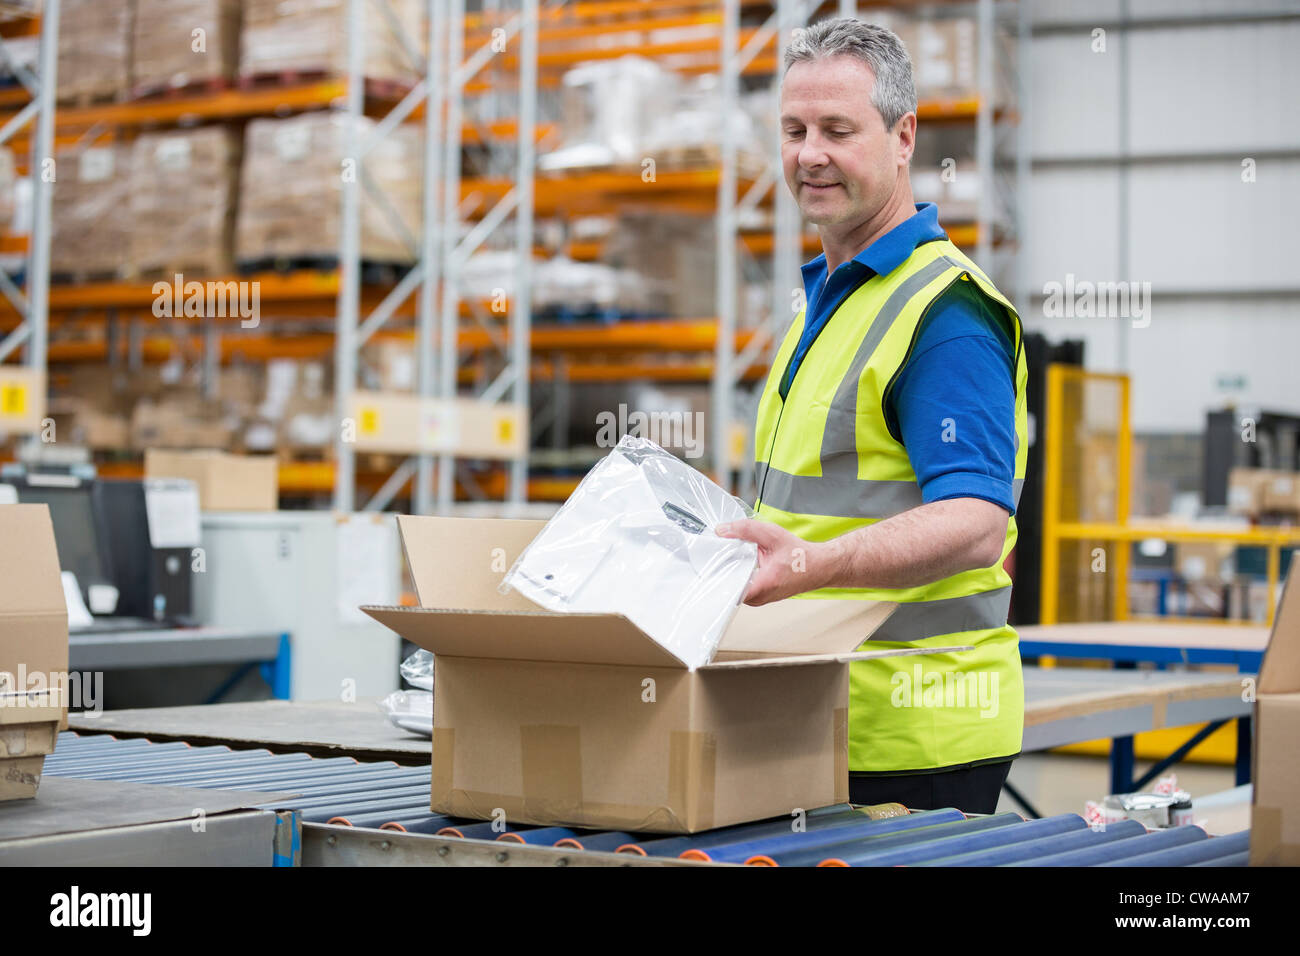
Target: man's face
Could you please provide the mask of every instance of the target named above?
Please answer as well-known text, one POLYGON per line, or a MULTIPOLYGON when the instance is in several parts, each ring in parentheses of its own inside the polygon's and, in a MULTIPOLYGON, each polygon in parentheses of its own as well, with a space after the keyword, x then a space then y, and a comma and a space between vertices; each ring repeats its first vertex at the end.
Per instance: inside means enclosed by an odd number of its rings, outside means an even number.
POLYGON ((806 220, 821 226, 856 226, 872 218, 884 208, 896 188, 900 165, 905 165, 911 153, 912 141, 906 116, 892 131, 886 129, 881 115, 870 100, 875 80, 870 68, 858 58, 842 55, 818 60, 797 62, 786 72, 781 91, 781 133, 783 170, 786 181, 806 220))

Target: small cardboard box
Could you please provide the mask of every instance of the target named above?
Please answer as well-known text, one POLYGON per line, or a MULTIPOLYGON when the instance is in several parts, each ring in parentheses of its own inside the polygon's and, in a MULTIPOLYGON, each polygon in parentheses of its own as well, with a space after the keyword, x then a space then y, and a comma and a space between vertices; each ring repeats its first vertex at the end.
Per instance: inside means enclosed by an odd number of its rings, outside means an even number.
POLYGON ((800 599, 738 610, 712 663, 693 671, 621 615, 542 611, 517 593, 500 594, 500 578, 546 522, 401 516, 397 522, 422 608, 364 607, 372 617, 436 655, 431 804, 433 811, 486 820, 501 810, 514 823, 687 833, 848 801, 847 709, 848 661, 899 654, 898 650, 853 653, 889 615, 896 605, 861 601, 800 599))
POLYGON ((1252 810, 1249 864, 1300 866, 1300 563, 1293 562, 1258 678, 1254 717, 1252 810))
POLYGON ((0 539, 9 545, 0 551, 0 670, 0 801, 34 797, 38 788, 45 755, 53 752, 67 702, 62 699, 68 663, 68 625, 53 527, 46 504, 12 504, 0 506, 0 539))
POLYGON ((1212 542, 1176 542, 1177 571, 1186 579, 1193 582, 1204 582, 1211 585, 1217 585, 1231 581, 1234 576, 1231 562, 1236 547, 1230 543, 1212 542))
POLYGON ((1267 472, 1268 477, 1263 481, 1261 495, 1262 512, 1268 512, 1290 514, 1300 512, 1300 475, 1293 472, 1279 471, 1267 472))
POLYGON ((1230 513, 1248 516, 1258 516, 1262 511, 1262 498, 1263 486, 1269 473, 1260 469, 1233 467, 1229 473, 1227 496, 1227 503, 1230 513))
POLYGON ((274 456, 240 456, 218 451, 172 451, 148 449, 145 455, 145 476, 192 479, 198 486, 201 511, 275 511, 278 505, 278 462, 274 456))

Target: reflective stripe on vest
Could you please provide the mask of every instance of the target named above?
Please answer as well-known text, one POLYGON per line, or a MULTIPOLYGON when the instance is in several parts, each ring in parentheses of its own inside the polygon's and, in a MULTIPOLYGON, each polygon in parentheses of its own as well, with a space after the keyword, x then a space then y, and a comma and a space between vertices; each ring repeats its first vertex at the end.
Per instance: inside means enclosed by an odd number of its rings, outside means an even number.
POLYGON ((1001 627, 1006 624, 1010 603, 1011 587, 997 589, 961 597, 904 603, 900 603, 896 610, 872 636, 872 640, 911 643, 939 636, 1001 627))
MULTIPOLYGON (((797 476, 772 468, 765 462, 757 462, 756 467, 757 486, 762 489, 762 500, 765 505, 788 512, 831 517, 885 519, 923 504, 921 487, 914 481, 895 481, 860 479, 855 476, 797 476)), ((1024 483, 1024 478, 1015 478, 1012 483, 1014 503, 1018 506, 1024 483)))
MULTIPOLYGON (((943 240, 919 246, 895 272, 869 279, 845 299, 813 345, 784 400, 779 399, 780 369, 774 366, 759 405, 755 448, 759 492, 755 516, 776 522, 810 541, 826 540, 922 505, 922 493, 905 448, 887 427, 883 402, 915 343, 916 334, 929 306, 957 281, 972 280, 988 298, 1006 309, 1012 325, 1016 398, 1014 498, 1020 500, 1027 452, 1026 372, 1019 321, 1010 303, 954 245, 943 240)), ((899 605, 866 646, 878 649, 971 645, 973 651, 913 658, 885 657, 853 663, 850 668, 849 770, 888 773, 962 765, 1011 755, 1019 751, 1023 719, 1023 686, 1015 631, 1006 624, 1012 588, 1000 559, 991 566, 964 571, 931 583, 909 588, 835 588, 811 592, 806 596, 894 601, 899 605), (899 689, 906 680, 928 683, 942 676, 982 681, 993 691, 989 706, 978 712, 926 705, 927 694, 905 695, 899 689)), ((779 360, 788 360, 803 326, 796 318, 778 352, 779 360)), ((1003 560, 1016 541, 1015 519, 1008 519, 1003 560)))

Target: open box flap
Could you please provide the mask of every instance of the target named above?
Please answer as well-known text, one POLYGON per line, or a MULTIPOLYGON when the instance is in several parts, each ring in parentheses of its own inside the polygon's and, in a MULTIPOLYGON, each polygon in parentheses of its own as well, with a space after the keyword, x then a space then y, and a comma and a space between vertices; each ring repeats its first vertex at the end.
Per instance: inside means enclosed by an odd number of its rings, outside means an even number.
POLYGON ((60 564, 48 505, 43 504, 6 504, 0 514, 0 535, 9 546, 0 550, 0 615, 12 615, 66 617, 67 609, 60 574, 60 564))
POLYGON ((503 594, 497 589, 506 573, 525 548, 547 524, 545 520, 461 518, 401 515, 397 519, 400 536, 421 606, 427 608, 458 608, 470 610, 538 610, 537 605, 515 591, 503 594))
MULTIPOLYGON (((399 515, 398 526, 421 608, 364 607, 366 613, 423 648, 449 656, 683 667, 683 662, 620 614, 561 613, 543 610, 515 591, 503 594, 497 589, 505 572, 547 523, 541 520, 477 519, 399 515)), ((851 654, 872 635, 897 607, 895 603, 839 599, 790 599, 759 607, 740 605, 720 644, 714 662, 730 666, 739 663, 736 658, 789 658, 794 656, 851 654)))
POLYGON ((1300 562, 1293 560, 1290 569, 1280 605, 1277 611, 1270 637, 1261 666, 1257 689, 1259 693, 1286 693, 1300 691, 1300 562))
POLYGON ((437 655, 478 658, 686 668, 686 664, 650 638, 621 614, 562 613, 537 610, 480 610, 363 606, 362 611, 407 639, 437 655))
POLYGON ((791 598, 759 607, 741 605, 721 641, 717 654, 740 653, 759 655, 830 654, 844 654, 855 650, 877 630, 897 607, 896 603, 846 599, 791 598))
POLYGON ((958 653, 972 650, 974 645, 960 646, 870 650, 857 652, 771 656, 713 662, 700 668, 700 672, 709 672, 777 666, 791 666, 830 663, 840 663, 886 657, 894 657, 958 653))

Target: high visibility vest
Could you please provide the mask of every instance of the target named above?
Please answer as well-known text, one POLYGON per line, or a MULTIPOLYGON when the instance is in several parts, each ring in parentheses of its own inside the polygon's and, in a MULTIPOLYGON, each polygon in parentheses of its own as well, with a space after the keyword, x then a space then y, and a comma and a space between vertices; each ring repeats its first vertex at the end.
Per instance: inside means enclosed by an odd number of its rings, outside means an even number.
MULTIPOLYGON (((801 336, 806 314, 796 317, 775 358, 759 404, 755 436, 758 495, 755 514, 809 541, 826 541, 922 504, 921 490, 903 443, 888 430, 884 409, 887 395, 910 353, 928 307, 957 282, 971 282, 1005 310, 1015 352, 1015 498, 1019 498, 1027 460, 1026 370, 1019 317, 1011 304, 972 261, 946 239, 920 244, 906 261, 887 275, 873 275, 844 301, 814 341, 782 401, 778 387, 801 336)), ((849 770, 860 772, 906 772, 990 762, 1020 753, 1023 727, 1023 688, 1017 634, 1007 623, 1011 580, 1002 566, 1017 537, 1015 518, 1009 517, 1001 558, 994 566, 962 572, 930 584, 904 589, 821 589, 802 596, 898 601, 899 607, 868 642, 871 649, 974 645, 964 653, 889 657, 850 664, 849 770)), ((935 421, 932 426, 961 441, 962 422, 935 421)))

